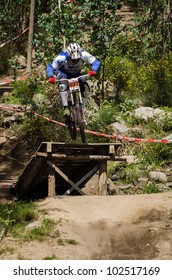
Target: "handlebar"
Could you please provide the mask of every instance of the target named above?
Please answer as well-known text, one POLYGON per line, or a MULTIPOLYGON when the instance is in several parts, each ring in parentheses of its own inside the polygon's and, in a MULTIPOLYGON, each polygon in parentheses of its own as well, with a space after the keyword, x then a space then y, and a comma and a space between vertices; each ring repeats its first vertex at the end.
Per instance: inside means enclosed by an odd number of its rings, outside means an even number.
POLYGON ((78 80, 82 78, 85 78, 91 75, 88 74, 84 74, 86 75, 82 75, 74 78, 70 78, 66 79, 68 78, 58 79, 57 82, 64 81, 70 81, 68 80, 73 81, 74 81, 78 80))

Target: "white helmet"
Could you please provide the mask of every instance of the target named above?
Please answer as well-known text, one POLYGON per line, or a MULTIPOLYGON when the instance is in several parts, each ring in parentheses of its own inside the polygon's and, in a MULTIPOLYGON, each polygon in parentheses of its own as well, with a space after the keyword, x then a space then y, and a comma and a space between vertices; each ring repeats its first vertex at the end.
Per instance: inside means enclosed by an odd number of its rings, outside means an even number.
POLYGON ((79 59, 81 56, 81 48, 79 44, 77 43, 70 43, 68 47, 67 48, 67 52, 70 58, 73 59, 79 59))

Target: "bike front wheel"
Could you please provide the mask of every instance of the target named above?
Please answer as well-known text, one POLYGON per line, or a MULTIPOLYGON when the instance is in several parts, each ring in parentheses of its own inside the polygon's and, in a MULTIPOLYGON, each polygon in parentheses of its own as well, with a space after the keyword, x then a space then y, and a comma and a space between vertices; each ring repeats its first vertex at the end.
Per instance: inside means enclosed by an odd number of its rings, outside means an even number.
POLYGON ((68 126, 69 133, 72 140, 76 140, 77 129, 75 124, 72 120, 67 126, 68 126))
POLYGON ((85 127, 85 124, 82 117, 82 109, 80 104, 76 104, 76 112, 78 124, 80 130, 80 134, 82 142, 82 143, 86 143, 85 127))

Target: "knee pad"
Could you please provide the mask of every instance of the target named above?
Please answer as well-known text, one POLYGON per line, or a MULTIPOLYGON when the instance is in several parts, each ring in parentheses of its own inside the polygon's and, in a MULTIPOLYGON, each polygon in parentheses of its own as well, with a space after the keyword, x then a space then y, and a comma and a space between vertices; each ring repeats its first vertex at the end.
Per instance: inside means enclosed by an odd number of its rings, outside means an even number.
POLYGON ((67 84, 65 83, 59 83, 58 88, 59 86, 59 91, 62 92, 66 92, 67 90, 67 84))

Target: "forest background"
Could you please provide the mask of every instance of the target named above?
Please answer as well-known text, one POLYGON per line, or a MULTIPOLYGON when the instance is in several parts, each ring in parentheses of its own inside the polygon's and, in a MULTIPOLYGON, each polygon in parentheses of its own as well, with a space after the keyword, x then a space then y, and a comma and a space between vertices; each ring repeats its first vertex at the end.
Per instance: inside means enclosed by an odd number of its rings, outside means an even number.
MULTIPOLYGON (((66 46, 73 41, 77 41, 85 49, 101 60, 101 68, 95 79, 91 81, 91 93, 88 105, 88 129, 94 130, 105 133, 112 133, 111 124, 120 118, 129 126, 139 125, 141 129, 132 132, 131 137, 142 137, 143 128, 144 126, 144 137, 160 139, 172 133, 172 121, 168 114, 171 110, 172 103, 172 31, 171 0, 161 0, 141 1, 137 0, 123 1, 90 0, 80 1, 37 0, 35 4, 34 15, 34 33, 32 45, 33 49, 32 70, 26 79, 20 82, 16 78, 21 72, 20 58, 22 54, 27 60, 28 38, 28 33, 26 32, 16 40, 0 48, 0 76, 12 75, 15 81, 12 85, 12 94, 8 100, 2 100, 6 102, 32 106, 32 110, 62 122, 62 108, 56 88, 52 85, 48 84, 45 69, 48 63, 66 46), (139 123, 133 114, 134 110, 142 106, 163 109, 166 113, 166 121, 162 124, 157 124, 151 121, 147 123, 139 123), (121 7, 126 5, 134 12, 131 24, 121 26, 121 16, 118 12, 121 7), (39 94, 44 100, 38 107, 34 98, 39 94)), ((6 1, 2 0, 0 4, 0 41, 4 42, 19 35, 29 24, 31 0, 19 0, 18 2, 11 0, 6 1)), ((61 127, 54 128, 54 124, 48 123, 42 119, 30 117, 16 129, 36 148, 41 141, 52 141, 61 142, 69 140, 68 135, 61 127)), ((143 166, 161 167, 171 163, 172 153, 169 145, 160 144, 134 145, 127 143, 127 152, 141 157, 143 166)), ((88 135, 88 142, 103 142, 112 141, 109 139, 103 139, 96 136, 88 135)), ((131 166, 128 178, 131 179, 131 166)), ((136 175, 134 165, 132 171, 136 175)), ((88 70, 86 66, 84 71, 88 70)))

